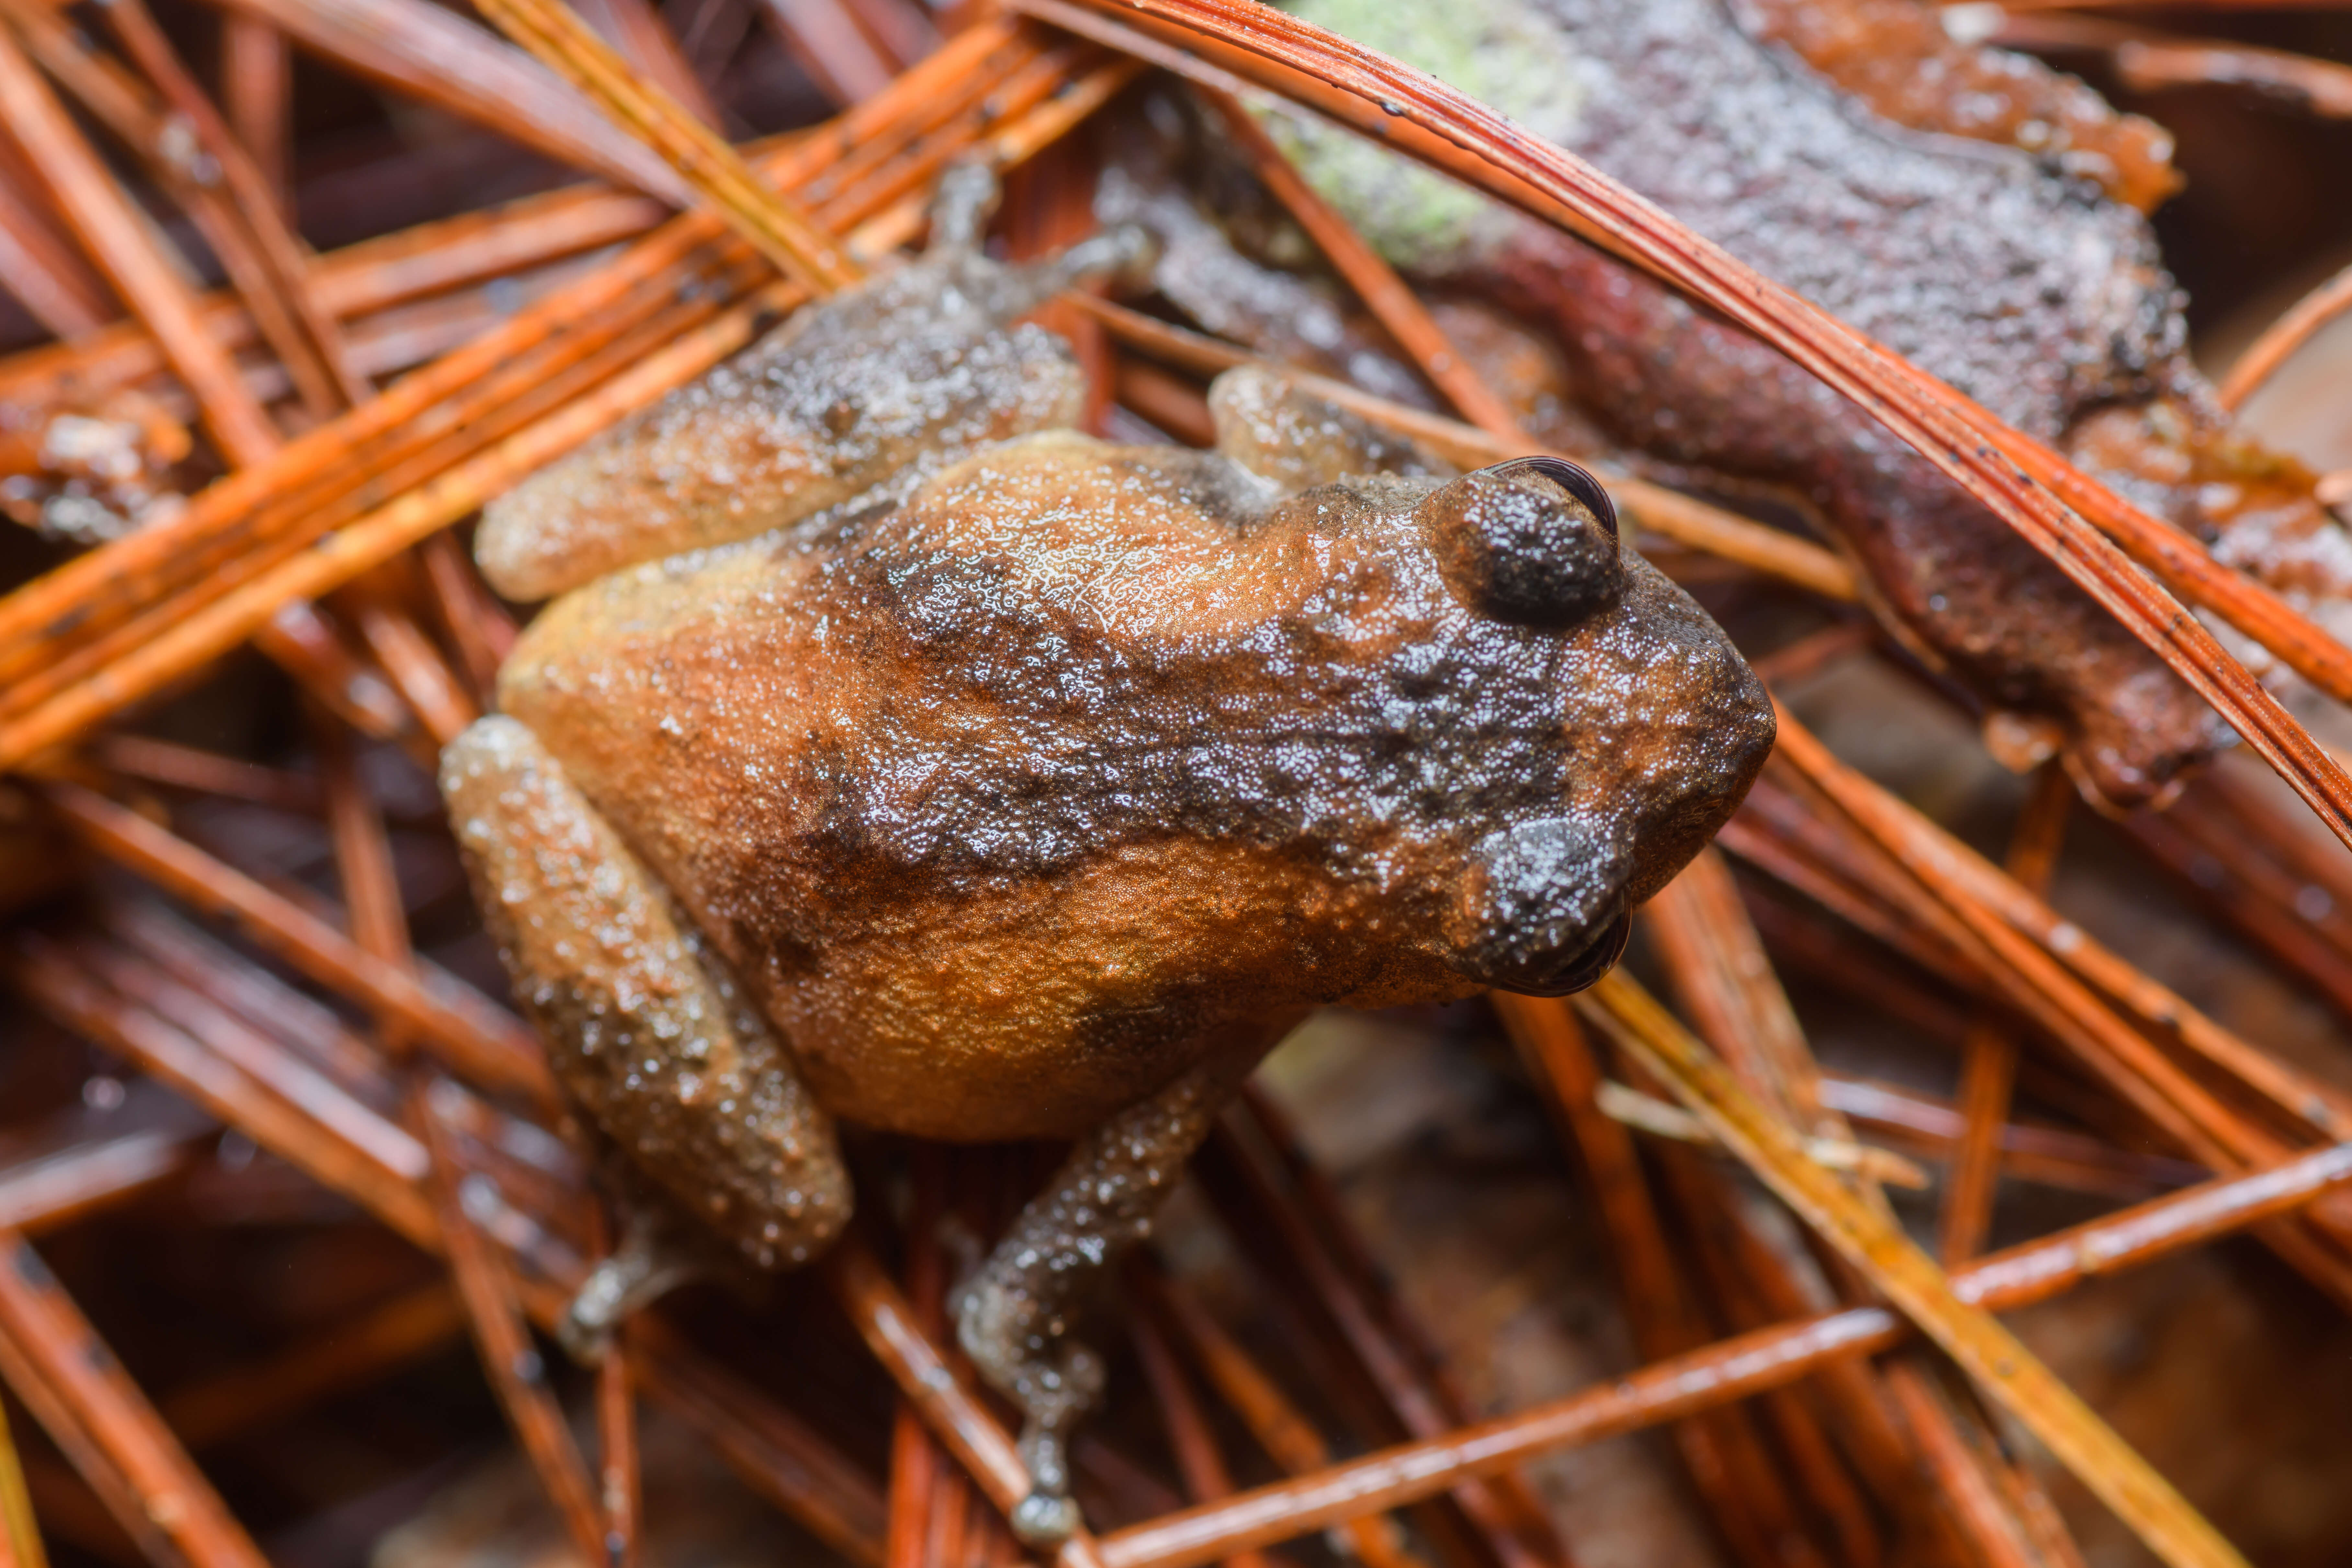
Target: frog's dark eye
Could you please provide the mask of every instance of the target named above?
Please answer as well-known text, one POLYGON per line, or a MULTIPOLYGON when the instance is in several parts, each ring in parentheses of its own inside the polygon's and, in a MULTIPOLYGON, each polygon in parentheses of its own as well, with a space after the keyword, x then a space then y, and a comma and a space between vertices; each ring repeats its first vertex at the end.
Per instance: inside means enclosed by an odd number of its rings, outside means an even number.
POLYGON ((1615 510, 1606 491, 1588 471, 1563 459, 1535 456, 1480 469, 1451 482, 1423 500, 1416 512, 1447 585, 1463 603, 1495 619, 1547 629, 1572 626, 1615 600, 1622 582, 1615 510))

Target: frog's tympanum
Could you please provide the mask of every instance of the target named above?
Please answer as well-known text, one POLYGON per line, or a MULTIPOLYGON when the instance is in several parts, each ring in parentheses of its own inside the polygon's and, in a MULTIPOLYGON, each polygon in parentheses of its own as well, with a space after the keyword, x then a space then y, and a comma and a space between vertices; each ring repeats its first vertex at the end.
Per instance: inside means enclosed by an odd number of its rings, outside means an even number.
POLYGON ((1101 1366, 1065 1327, 1118 1250, 1138 1237, 1223 1100, 1272 1042, 1315 1005, 1390 1005, 1502 988, 1559 994, 1596 979, 1622 948, 1628 909, 1668 880, 1737 805, 1773 739, 1769 703, 1723 634, 1688 598, 1618 541, 1608 499, 1580 468, 1538 458, 1450 478, 1263 372, 1232 372, 1214 387, 1220 451, 1113 445, 1075 433, 1083 382, 1065 343, 1014 319, 1121 241, 1022 270, 982 259, 965 217, 923 261, 794 319, 764 344, 509 496, 484 522, 478 554, 503 592, 559 596, 527 630, 501 672, 499 708, 448 748, 442 783, 489 926, 565 1086, 638 1205, 697 1216, 650 1242, 645 1225, 573 1303, 568 1337, 585 1343, 674 1278, 678 1237, 699 1230, 766 1268, 806 1260, 840 1230, 851 1205, 835 1121, 953 1141, 1075 1139, 1068 1163, 957 1296, 961 1342, 1028 1416, 1023 1447, 1037 1486, 1016 1522, 1037 1541, 1072 1528, 1061 1437, 1100 1389, 1101 1366))

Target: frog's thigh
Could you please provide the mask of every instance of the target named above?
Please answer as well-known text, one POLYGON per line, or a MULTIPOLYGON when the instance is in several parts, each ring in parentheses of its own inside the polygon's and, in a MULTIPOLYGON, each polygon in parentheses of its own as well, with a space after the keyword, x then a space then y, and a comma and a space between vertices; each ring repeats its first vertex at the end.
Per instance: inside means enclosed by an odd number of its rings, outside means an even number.
POLYGON ((1070 1426, 1100 1398, 1105 1371, 1098 1356, 1068 1331, 1125 1249, 1149 1235, 1154 1216, 1223 1107, 1270 1043, 1258 1038, 1197 1064, 1160 1091, 1112 1117, 1077 1143, 1045 1191, 1033 1201, 956 1299, 959 1340, 984 1377, 1022 1408, 1026 1418, 1020 1446, 1035 1489, 1013 1515, 1014 1529, 1030 1544, 1048 1544, 1067 1536, 1078 1521, 1067 1494, 1066 1441, 1070 1426))
MULTIPOLYGON (((806 1260, 838 1231, 850 1212, 850 1189, 830 1122, 800 1080, 789 1053, 698 934, 681 921, 662 886, 567 777, 561 763, 521 722, 493 716, 473 724, 444 752, 440 783, 478 901, 521 1004, 542 1037, 560 1082, 620 1154, 665 1194, 759 1266, 771 1268, 806 1260)), ((614 1314, 638 1302, 663 1270, 643 1256, 622 1261, 646 1277, 629 1291, 618 1278, 594 1281, 614 1314)))

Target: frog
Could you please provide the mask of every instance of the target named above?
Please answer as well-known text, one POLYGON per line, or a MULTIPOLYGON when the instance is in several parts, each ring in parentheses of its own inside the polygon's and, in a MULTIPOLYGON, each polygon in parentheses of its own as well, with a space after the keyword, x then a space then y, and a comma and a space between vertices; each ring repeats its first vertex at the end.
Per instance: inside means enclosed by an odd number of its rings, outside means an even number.
POLYGON ((751 351, 529 479, 485 512, 475 553, 491 584, 517 601, 547 598, 502 663, 494 710, 447 745, 440 783, 486 927, 629 1220, 562 1320, 564 1343, 592 1357, 626 1315, 715 1262, 771 1273, 819 1258, 853 1211, 840 1128, 963 1142, 1066 1140, 1058 1171, 952 1294, 957 1342, 1017 1411, 1032 1488, 1011 1523, 1033 1545, 1064 1540, 1083 1522, 1069 1492, 1068 1434, 1104 1393, 1104 1362, 1073 1329, 1261 1057, 1314 1008, 1444 1003, 1490 988, 1561 995, 1596 981, 1623 952, 1632 909, 1675 876, 1736 808, 1773 742, 1771 702, 1723 630, 1623 541, 1606 489, 1576 465, 1541 455, 1464 473, 1262 365, 1231 368, 1212 384, 1213 448, 1083 434, 1087 382, 1069 342, 1024 317, 1073 282, 1132 262, 1137 237, 1113 231, 1039 262, 1002 263, 982 249, 985 188, 950 188, 921 258, 797 314, 751 351))

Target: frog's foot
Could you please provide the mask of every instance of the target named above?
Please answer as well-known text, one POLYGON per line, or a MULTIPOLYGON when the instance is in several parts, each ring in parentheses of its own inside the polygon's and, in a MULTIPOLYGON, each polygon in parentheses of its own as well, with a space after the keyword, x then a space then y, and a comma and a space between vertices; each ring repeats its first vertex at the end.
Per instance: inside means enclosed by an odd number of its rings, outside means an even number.
POLYGON ((1149 230, 1135 225, 1122 225, 1086 238, 1029 266, 1052 284, 1049 293, 1103 278, 1144 279, 1158 257, 1159 243, 1149 230))
POLYGON ((997 321, 1009 323, 1045 304, 1066 289, 1109 276, 1130 277, 1148 268, 1156 255, 1156 243, 1146 230, 1135 226, 1124 226, 1089 237, 1059 251, 1021 263, 1003 264, 974 255, 962 280, 962 289, 997 321))
POLYGON ((955 1304, 959 1341, 986 1380, 1015 1403, 1026 1417, 1019 1446, 1034 1489, 1013 1514, 1012 1526, 1025 1544, 1047 1547, 1067 1537, 1081 1521, 1068 1492, 1067 1438, 1072 1426, 1099 1400, 1105 1377, 1099 1356, 1071 1335, 1072 1321, 1096 1294, 1125 1249, 1149 1235, 1154 1215, 1229 1097, 1263 1052, 1263 1041, 1200 1064, 1152 1096, 1113 1117, 1079 1142, 1045 1191, 1031 1202, 986 1261, 959 1291, 955 1304))
POLYGON ((591 1365, 600 1363, 621 1322, 676 1288, 709 1269, 709 1247, 698 1247, 677 1234, 677 1222, 656 1207, 625 1205, 627 1215, 618 1247, 592 1270, 555 1326, 558 1341, 575 1362, 591 1365))
POLYGON ((950 165, 941 174, 933 194, 929 210, 931 251, 950 249, 975 252, 980 250, 987 224, 1000 204, 1003 187, 995 173, 983 162, 960 162, 950 165))
POLYGON ((930 207, 931 237, 923 267, 944 269, 955 278, 957 289, 997 325, 1007 325, 1071 287, 1113 276, 1144 283, 1158 255, 1158 240, 1139 225, 1120 225, 1041 258, 1006 264, 983 256, 985 226, 998 205, 1000 188, 995 174, 983 163, 967 163, 951 165, 940 177, 930 207))
POLYGON ((1024 1421, 1016 1447, 1031 1478, 1032 1490, 1014 1510, 1010 1521, 1016 1537, 1031 1547, 1050 1547, 1068 1538, 1081 1522, 1077 1506, 1069 1495, 1068 1437, 1077 1422, 1099 1403, 1105 1382, 1104 1363, 1091 1348, 1062 1332, 1058 1319, 1040 1328, 1024 1328, 1033 1303, 1019 1290, 993 1281, 967 1294, 960 1303, 959 1338, 987 1377, 1024 1411, 1024 1421))
MULTIPOLYGON (((1003 268, 1013 273, 1034 275, 1039 300, 1060 289, 1115 272, 1136 274, 1138 283, 1149 282, 1143 275, 1158 256, 1158 240, 1141 225, 1121 224, 1046 257, 1003 268)), ((976 257, 982 249, 987 224, 1000 204, 1002 187, 995 173, 984 163, 967 162, 952 164, 940 175, 929 206, 930 237, 927 257, 959 252, 976 257)))

